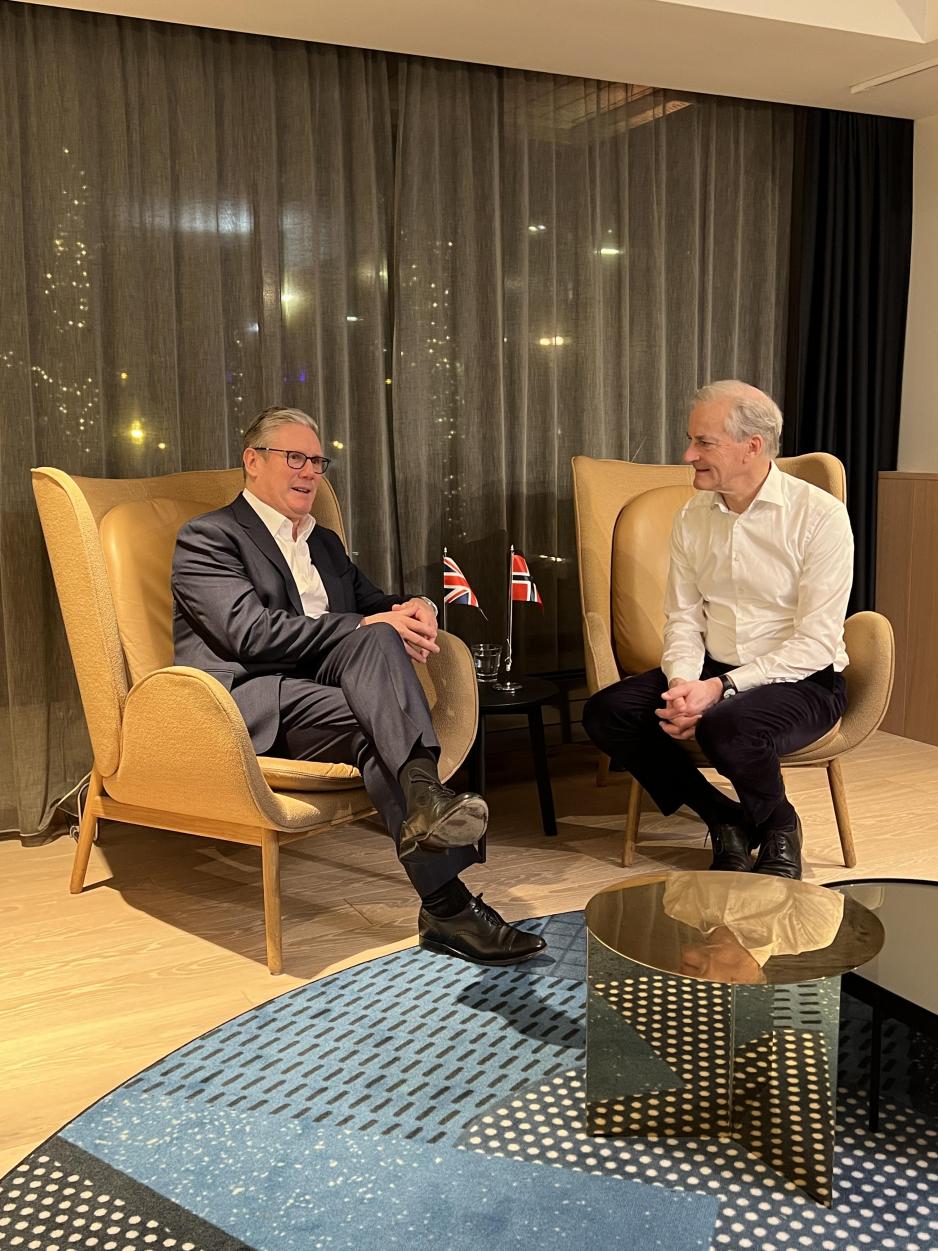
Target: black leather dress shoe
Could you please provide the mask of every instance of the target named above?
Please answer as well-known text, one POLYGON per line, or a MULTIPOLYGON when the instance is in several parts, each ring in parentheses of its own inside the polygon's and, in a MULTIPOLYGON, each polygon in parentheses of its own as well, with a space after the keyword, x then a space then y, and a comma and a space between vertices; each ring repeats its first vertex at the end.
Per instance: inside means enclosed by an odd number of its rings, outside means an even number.
POLYGON ((750 832, 746 827, 732 824, 716 824, 709 829, 714 855, 710 870, 737 872, 749 872, 752 868, 750 853, 750 832))
POLYGON ((484 903, 481 896, 471 897, 465 908, 454 916, 444 918, 433 916, 424 909, 419 912, 418 933, 420 946, 429 950, 451 955, 480 964, 496 966, 518 963, 537 955, 546 948, 546 942, 540 936, 523 931, 509 924, 492 908, 484 903))
POLYGON ((458 795, 435 780, 410 787, 408 810, 402 829, 398 857, 404 859, 419 848, 432 851, 444 851, 454 848, 477 844, 485 832, 488 818, 488 806, 479 794, 468 792, 458 795))
POLYGON ((801 849, 802 845, 802 830, 800 818, 796 818, 796 828, 769 831, 764 835, 753 872, 798 880, 802 877, 801 849))

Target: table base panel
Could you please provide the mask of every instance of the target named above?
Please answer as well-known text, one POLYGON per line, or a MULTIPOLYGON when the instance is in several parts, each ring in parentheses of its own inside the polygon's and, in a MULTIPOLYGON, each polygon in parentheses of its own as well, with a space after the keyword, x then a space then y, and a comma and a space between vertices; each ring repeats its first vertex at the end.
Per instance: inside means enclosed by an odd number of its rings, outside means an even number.
POLYGON ((822 1204, 831 1205, 840 992, 840 979, 777 986, 723 984, 655 972, 611 952, 590 936, 587 1029, 587 1128, 593 1136, 712 1137, 736 1140, 822 1204))

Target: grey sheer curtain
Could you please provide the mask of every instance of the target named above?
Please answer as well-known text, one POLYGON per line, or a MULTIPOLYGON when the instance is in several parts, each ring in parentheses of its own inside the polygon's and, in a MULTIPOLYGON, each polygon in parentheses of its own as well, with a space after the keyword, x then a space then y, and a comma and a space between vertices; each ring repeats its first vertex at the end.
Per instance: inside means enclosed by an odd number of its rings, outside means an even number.
POLYGON ((779 395, 783 379, 793 118, 785 107, 416 59, 400 62, 396 171, 398 190, 394 427, 404 569, 417 571, 446 542, 478 594, 490 626, 469 609, 453 610, 458 627, 474 637, 504 638, 507 542, 523 548, 545 606, 516 609, 515 644, 528 668, 548 670, 582 665, 569 458, 578 453, 651 462, 674 461, 684 450, 688 400, 703 381, 739 375, 779 395))
POLYGON ((489 624, 468 609, 455 611, 450 624, 467 637, 503 634, 505 544, 524 548, 546 609, 521 608, 515 634, 530 669, 581 664, 569 476, 572 453, 671 459, 682 449, 686 399, 706 378, 737 373, 778 393, 782 376, 791 152, 791 109, 710 99, 0 2, 0 603, 0 827, 33 834, 47 809, 91 764, 82 717, 30 490, 29 467, 46 462, 80 474, 123 477, 236 464, 244 425, 269 402, 296 404, 318 415, 357 558, 375 580, 440 595, 440 548, 446 542, 484 602, 489 624))
POLYGON ((0 266, 4 284, 0 310, 0 581, 4 689, 0 693, 0 827, 34 833, 48 804, 70 787, 91 764, 81 712, 31 493, 29 467, 48 463, 81 475, 128 477, 237 464, 241 431, 262 406, 280 401, 320 414, 351 532, 375 579, 391 583, 398 575, 387 407, 387 262, 393 180, 386 64, 383 55, 15 4, 0 5, 0 266))

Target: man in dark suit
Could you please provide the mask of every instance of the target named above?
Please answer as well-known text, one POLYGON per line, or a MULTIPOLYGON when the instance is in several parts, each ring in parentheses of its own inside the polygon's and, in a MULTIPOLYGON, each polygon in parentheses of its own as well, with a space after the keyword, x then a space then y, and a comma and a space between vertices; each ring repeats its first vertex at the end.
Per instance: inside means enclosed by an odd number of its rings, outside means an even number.
POLYGON ((209 672, 229 690, 243 715, 257 754, 356 765, 422 903, 418 924, 421 946, 487 964, 510 964, 532 957, 545 946, 542 939, 512 927, 459 880, 460 870, 483 859, 478 847, 487 825, 487 807, 480 795, 455 793, 441 784, 437 770, 439 750, 424 692, 412 665, 438 650, 435 607, 426 599, 385 595, 353 564, 336 534, 317 525, 310 514, 318 483, 327 466, 313 419, 298 409, 265 409, 244 435, 245 491, 227 507, 194 519, 179 530, 173 564, 175 662, 209 672))

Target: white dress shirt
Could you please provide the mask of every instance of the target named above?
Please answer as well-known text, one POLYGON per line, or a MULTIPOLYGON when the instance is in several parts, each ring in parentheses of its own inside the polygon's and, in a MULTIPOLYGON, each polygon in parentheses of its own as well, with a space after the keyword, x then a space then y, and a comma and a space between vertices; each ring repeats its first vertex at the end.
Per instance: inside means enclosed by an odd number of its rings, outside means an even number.
POLYGON ((698 679, 706 654, 733 667, 729 674, 739 691, 769 683, 797 681, 831 665, 839 672, 849 663, 843 640, 843 624, 852 582, 853 538, 846 508, 829 493, 779 470, 773 462, 758 495, 741 515, 729 510, 718 491, 699 491, 677 515, 672 529, 662 668, 668 678, 698 679))
POLYGON ((773 956, 798 954, 827 948, 835 940, 843 920, 845 900, 839 892, 808 883, 800 883, 796 893, 784 879, 760 875, 758 890, 746 888, 724 874, 712 874, 679 872, 669 874, 663 891, 662 908, 666 915, 706 934, 725 926, 761 967, 773 956))
POLYGON ((312 516, 305 516, 298 525, 297 539, 293 539, 293 524, 291 520, 245 489, 242 496, 261 519, 273 537, 294 578, 304 611, 308 617, 317 618, 329 611, 328 596, 320 575, 312 562, 307 541, 316 523, 312 516))

